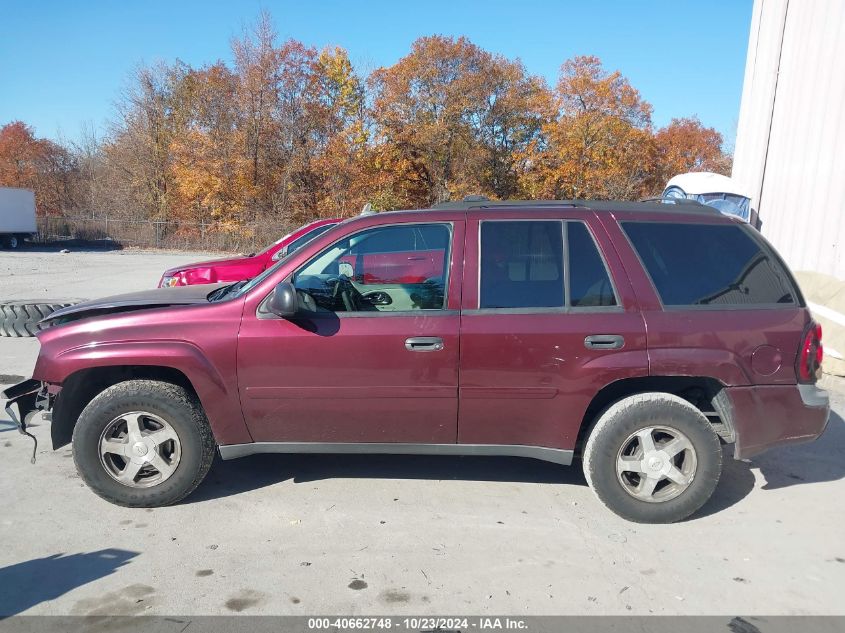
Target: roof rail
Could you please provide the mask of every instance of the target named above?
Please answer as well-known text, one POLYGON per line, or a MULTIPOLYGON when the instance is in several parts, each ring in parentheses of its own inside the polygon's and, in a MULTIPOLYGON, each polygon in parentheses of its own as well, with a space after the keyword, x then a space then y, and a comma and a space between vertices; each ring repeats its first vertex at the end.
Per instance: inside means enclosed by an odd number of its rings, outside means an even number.
POLYGON ((663 198, 651 198, 637 201, 591 200, 584 199, 564 200, 463 200, 437 203, 430 208, 434 210, 508 209, 569 208, 589 209, 599 212, 643 212, 688 213, 704 215, 722 215, 716 208, 691 199, 663 198))
POLYGON ((650 197, 638 200, 641 202, 654 202, 666 204, 687 205, 693 205, 702 207, 707 206, 698 201, 698 200, 686 198, 664 197, 650 197))

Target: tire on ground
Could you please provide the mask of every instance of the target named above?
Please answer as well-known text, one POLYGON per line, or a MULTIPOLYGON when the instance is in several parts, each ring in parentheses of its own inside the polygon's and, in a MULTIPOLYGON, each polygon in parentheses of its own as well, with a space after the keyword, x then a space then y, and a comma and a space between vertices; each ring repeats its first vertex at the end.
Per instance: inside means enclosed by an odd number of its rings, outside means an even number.
POLYGON ((0 302, 0 336, 13 337, 33 337, 41 328, 39 322, 57 310, 74 304, 76 302, 70 301, 40 302, 28 300, 0 302))
POLYGON ((722 467, 722 453, 720 441, 708 420, 695 406, 679 397, 668 393, 655 392, 633 395, 616 402, 602 413, 588 437, 583 456, 584 473, 588 483, 600 500, 613 512, 626 519, 641 523, 672 523, 686 518, 702 507, 712 495, 718 483, 722 467), (635 431, 650 426, 662 426, 676 429, 686 435, 696 452, 697 465, 693 480, 687 489, 674 498, 661 502, 648 502, 635 498, 625 490, 617 475, 616 461, 623 444, 635 431))
POLYGON ((190 494, 204 479, 213 461, 216 444, 209 424, 198 399, 185 388, 171 383, 149 380, 131 380, 111 386, 96 396, 83 410, 74 428, 72 443, 74 461, 78 472, 85 483, 100 497, 114 504, 129 507, 159 507, 174 504, 190 494), (105 429, 116 418, 132 411, 141 411, 154 414, 167 421, 177 433, 181 449, 181 457, 174 473, 161 483, 144 488, 132 487, 118 482, 107 472, 100 459, 100 438, 105 429))

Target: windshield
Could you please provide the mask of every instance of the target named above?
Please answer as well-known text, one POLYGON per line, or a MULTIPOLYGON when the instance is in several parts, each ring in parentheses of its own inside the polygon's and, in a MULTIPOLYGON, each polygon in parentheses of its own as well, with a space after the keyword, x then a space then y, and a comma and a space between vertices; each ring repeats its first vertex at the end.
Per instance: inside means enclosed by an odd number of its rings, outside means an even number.
MULTIPOLYGON (((257 276, 245 282, 240 282, 219 290, 227 290, 227 292, 215 295, 213 299, 210 296, 209 300, 220 300, 224 298, 228 299, 242 296, 261 283, 275 272, 294 252, 290 251, 269 267, 257 276)), ((300 247, 328 230, 337 226, 337 224, 332 224, 319 227, 307 235, 309 238, 299 245, 300 247)))

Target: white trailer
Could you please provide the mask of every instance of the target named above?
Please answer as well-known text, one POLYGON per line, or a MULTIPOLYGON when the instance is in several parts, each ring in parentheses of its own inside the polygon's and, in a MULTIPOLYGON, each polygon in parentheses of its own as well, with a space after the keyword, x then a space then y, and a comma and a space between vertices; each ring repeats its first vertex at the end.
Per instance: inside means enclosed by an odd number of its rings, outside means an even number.
POLYGON ((37 230, 36 226, 35 203, 34 191, 18 188, 0 187, 0 244, 8 248, 14 249, 19 247, 27 237, 34 236, 37 230))

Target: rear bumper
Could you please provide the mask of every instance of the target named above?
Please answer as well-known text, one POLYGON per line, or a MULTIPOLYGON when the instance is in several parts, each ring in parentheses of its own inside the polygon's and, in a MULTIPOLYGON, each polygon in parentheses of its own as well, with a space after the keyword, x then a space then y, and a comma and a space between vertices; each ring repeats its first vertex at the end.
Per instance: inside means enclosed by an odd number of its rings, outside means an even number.
POLYGON ((769 386, 729 387, 725 389, 730 410, 724 412, 735 438, 735 457, 739 459, 751 457, 776 446, 807 442, 817 439, 824 431, 829 417, 830 409, 828 392, 814 385, 773 385, 769 386))

